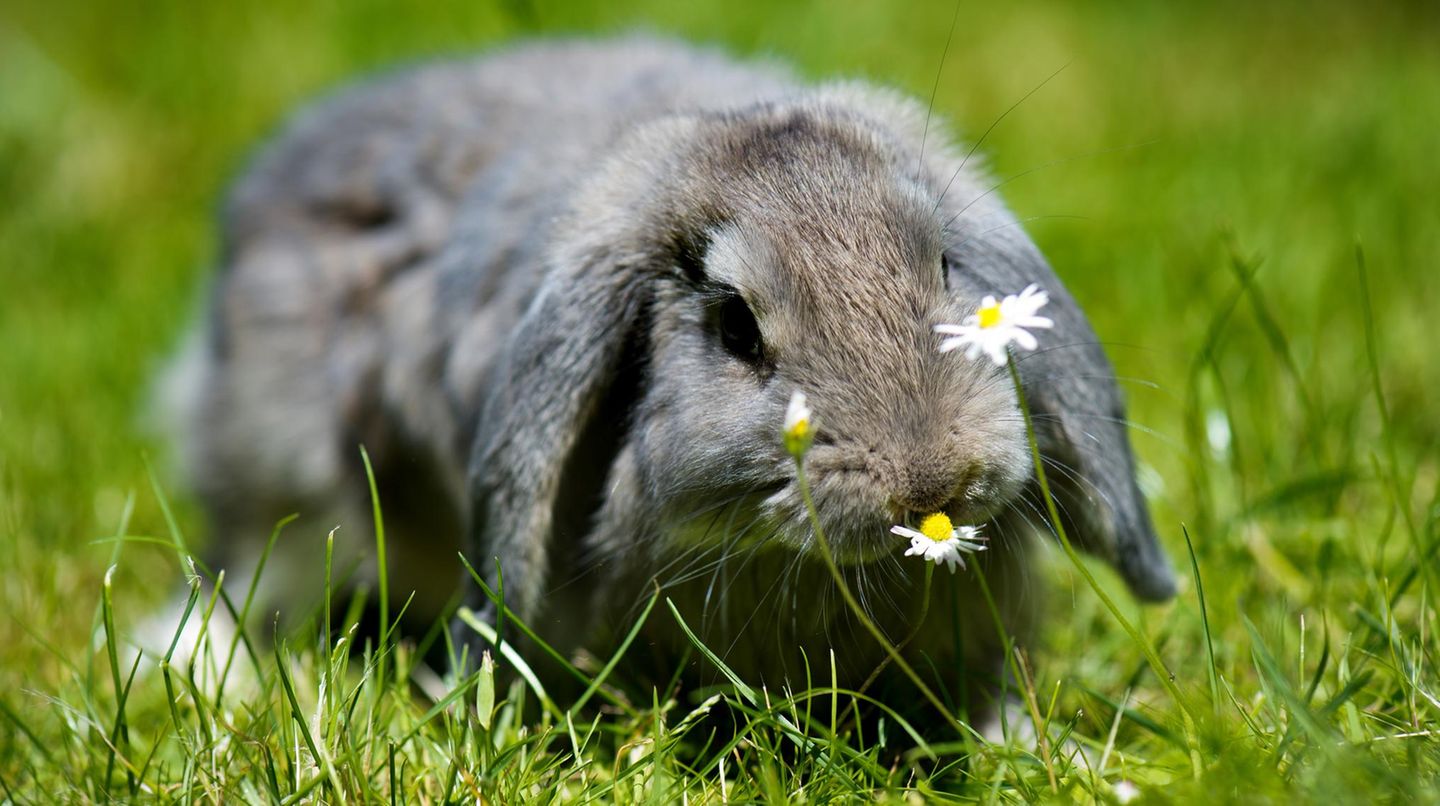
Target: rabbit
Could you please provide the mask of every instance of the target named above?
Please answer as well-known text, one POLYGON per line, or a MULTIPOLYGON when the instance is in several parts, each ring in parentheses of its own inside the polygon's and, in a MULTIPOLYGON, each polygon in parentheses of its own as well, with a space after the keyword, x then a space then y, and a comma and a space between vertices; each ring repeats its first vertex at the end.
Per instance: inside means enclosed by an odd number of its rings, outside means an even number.
MULTIPOLYGON (((875 621, 907 653, 994 683, 1006 651, 975 574, 983 571, 1006 634, 1027 641, 1043 612, 1035 541, 1045 531, 1023 420, 1006 370, 938 352, 934 324, 961 321, 984 295, 1040 284, 1055 326, 1017 364, 1066 528, 1077 544, 1111 563, 1139 600, 1165 601, 1176 583, 1137 486, 1122 397, 1094 331, 974 159, 957 146, 921 101, 859 81, 805 84, 780 64, 737 61, 719 52, 650 37, 531 41, 475 59, 421 64, 370 79, 304 109, 254 159, 227 197, 220 262, 204 319, 170 376, 182 461, 212 524, 214 564, 246 580, 275 521, 291 511, 307 516, 279 539, 260 591, 269 608, 319 596, 325 532, 336 523, 335 575, 351 588, 374 584, 373 534, 362 444, 372 460, 387 535, 390 596, 418 625, 445 616, 459 598, 494 624, 498 608, 462 571, 458 552, 503 595, 505 608, 565 655, 606 655, 656 589, 737 675, 770 686, 800 683, 835 659, 839 686, 860 686, 885 657, 843 604, 818 548, 779 430, 791 393, 803 390, 815 412, 815 441, 803 460, 819 517, 845 578, 875 621), (936 573, 926 609, 922 569, 888 527, 937 510, 981 528, 989 543, 962 574, 936 573)), ((626 666, 665 675, 689 642, 663 606, 650 616, 626 666)), ((489 645, 457 623, 476 652, 489 645)), ((550 663, 522 642, 537 668, 550 663)))

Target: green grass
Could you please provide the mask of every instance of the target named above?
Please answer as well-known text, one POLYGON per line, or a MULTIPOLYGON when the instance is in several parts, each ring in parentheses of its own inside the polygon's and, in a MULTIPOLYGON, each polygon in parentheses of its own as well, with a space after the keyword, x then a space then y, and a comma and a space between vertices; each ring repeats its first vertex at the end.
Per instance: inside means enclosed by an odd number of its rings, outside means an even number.
MULTIPOLYGON (((1129 394, 1143 478, 1162 537, 1187 581, 1174 604, 1140 609, 1099 565, 1090 568, 1145 644, 1138 644, 1060 551, 1052 552, 1053 595, 1042 642, 1017 661, 1046 743, 985 748, 967 737, 896 757, 904 727, 850 722, 854 696, 828 689, 828 660, 815 658, 811 691, 760 691, 738 680, 692 698, 620 697, 606 684, 580 710, 540 709, 536 693, 477 672, 438 703, 410 685, 416 651, 407 641, 350 652, 348 634, 253 635, 235 644, 231 668, 131 667, 130 630, 186 582, 171 535, 202 543, 203 524, 145 419, 147 384, 195 310, 215 247, 214 204, 250 148, 302 99, 355 73, 419 56, 469 51, 533 31, 615 31, 642 25, 794 62, 809 76, 859 75, 929 95, 954 6, 946 3, 589 2, 386 4, 43 3, 15 0, 0 9, 0 800, 392 801, 593 799, 635 802, 868 799, 1108 799, 1123 779, 1157 800, 1435 800, 1440 770, 1436 526, 1440 513, 1440 367, 1431 326, 1440 293, 1440 163, 1434 149, 1440 125, 1440 17, 1426 6, 1320 4, 964 4, 935 99, 936 112, 977 134, 1059 68, 1060 72, 1000 123, 982 146, 1007 196, 1105 338, 1129 394), (740 726, 735 738, 707 742, 714 719, 740 726), (1073 762, 1077 746, 1106 764, 1093 774, 1073 762), (1158 680, 1146 659, 1151 650, 1174 677, 1158 680), (155 535, 156 543, 104 541, 110 535, 155 535), (170 513, 155 490, 178 496, 170 513)), ((190 619, 247 606, 245 591, 223 587, 229 602, 197 588, 190 619)), ((328 527, 300 516, 286 538, 324 540, 328 527)), ((688 618, 655 601, 648 618, 688 618)))

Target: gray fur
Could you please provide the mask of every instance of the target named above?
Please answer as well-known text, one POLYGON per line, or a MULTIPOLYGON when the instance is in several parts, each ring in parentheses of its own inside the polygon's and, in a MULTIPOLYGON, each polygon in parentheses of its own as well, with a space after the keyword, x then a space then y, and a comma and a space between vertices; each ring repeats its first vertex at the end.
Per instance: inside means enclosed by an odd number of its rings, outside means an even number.
MULTIPOLYGON (((778 68, 738 64, 711 52, 647 39, 534 43, 471 62, 426 65, 357 86, 304 111, 256 160, 226 207, 224 269, 217 280, 204 348, 188 367, 184 446, 192 479, 212 512, 221 560, 244 565, 275 519, 293 509, 342 522, 340 556, 364 573, 369 521, 358 443, 375 458, 394 556, 396 598, 418 589, 417 613, 438 614, 460 578, 454 553, 460 546, 478 569, 503 568, 508 606, 565 650, 602 650, 655 580, 740 670, 773 684, 798 674, 801 649, 817 664, 833 642, 850 675, 864 675, 879 656, 848 620, 820 565, 778 430, 789 395, 799 387, 809 394, 820 432, 806 465, 826 530, 877 619, 898 639, 918 614, 919 563, 897 561, 902 541, 886 531, 905 512, 946 508, 963 521, 989 520, 993 547, 980 558, 1011 629, 1023 635, 1036 610, 1023 516, 1036 511, 1025 434, 1006 375, 991 366, 937 353, 933 324, 962 320, 983 293, 1013 293, 1033 281, 1050 291, 1056 327, 1020 365, 1046 453, 1070 472, 1053 474, 1073 533, 1090 550, 1112 561, 1140 598, 1166 599, 1175 586, 1135 483, 1120 393, 1086 318, 973 164, 967 164, 914 100, 858 83, 806 87, 778 68), (733 287, 756 313, 766 350, 759 366, 726 353, 714 331, 716 301, 733 287), (942 248, 956 267, 946 282, 940 270, 942 248)), ((993 672, 997 644, 972 574, 937 574, 936 602, 961 596, 965 651, 950 646, 950 608, 936 607, 914 649, 993 672)), ((269 587, 275 602, 317 577, 319 539, 287 539, 269 587)), ((667 616, 652 618, 651 643, 672 654, 681 646, 667 616)))

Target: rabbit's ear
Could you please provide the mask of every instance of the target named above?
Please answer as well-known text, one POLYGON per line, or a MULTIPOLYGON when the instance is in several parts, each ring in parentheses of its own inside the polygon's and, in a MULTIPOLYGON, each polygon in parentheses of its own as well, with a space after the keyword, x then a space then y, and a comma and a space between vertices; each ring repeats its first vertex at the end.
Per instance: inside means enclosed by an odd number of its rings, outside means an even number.
POLYGON ((629 417, 641 395, 647 366, 650 311, 659 277, 673 271, 678 232, 685 230, 686 199, 675 188, 684 146, 695 122, 677 116, 637 128, 571 197, 569 214, 554 224, 556 234, 546 252, 543 282, 486 380, 486 397, 472 442, 468 552, 476 570, 493 578, 497 559, 504 582, 505 606, 527 620, 538 614, 554 557, 578 556, 616 457, 623 448, 629 417))
POLYGON ((537 614, 547 582, 550 561, 561 540, 579 552, 581 535, 623 437, 624 422, 638 390, 643 364, 651 286, 640 269, 600 253, 571 270, 552 271, 509 342, 493 375, 475 439, 470 469, 471 538, 468 544, 476 570, 493 577, 498 559, 508 608, 527 620, 537 614))
MULTIPOLYGON (((1175 595, 1176 582, 1164 550, 1160 547, 1143 496, 1135 480, 1135 465, 1128 436, 1124 406, 1110 365, 1072 299, 1057 288, 1051 291, 1052 307, 1058 301, 1062 305, 1046 311, 1057 323, 1051 339, 1043 339, 1038 352, 1020 357, 1018 364, 1032 415, 1049 485, 1065 528, 1080 546, 1112 563, 1137 599, 1162 602, 1175 595), (1075 316, 1061 312, 1067 306, 1075 316)), ((1038 511, 1044 511, 1044 501, 1035 500, 1038 511)))
MULTIPOLYGON (((1081 547, 1107 560, 1117 569, 1134 595, 1149 602, 1171 599, 1176 590, 1175 576, 1154 531, 1144 498, 1135 480, 1135 464, 1128 434, 1125 409, 1113 369, 1087 319, 1032 243, 1014 228, 994 235, 970 257, 984 272, 973 272, 969 281, 991 293, 1015 293, 1033 281, 1046 290, 1051 301, 1040 313, 1054 319, 1054 329, 1037 331, 1039 350, 1016 357, 1048 478, 1066 531, 1081 547)), ((1036 513, 1046 511, 1037 489, 1032 489, 1036 513)))

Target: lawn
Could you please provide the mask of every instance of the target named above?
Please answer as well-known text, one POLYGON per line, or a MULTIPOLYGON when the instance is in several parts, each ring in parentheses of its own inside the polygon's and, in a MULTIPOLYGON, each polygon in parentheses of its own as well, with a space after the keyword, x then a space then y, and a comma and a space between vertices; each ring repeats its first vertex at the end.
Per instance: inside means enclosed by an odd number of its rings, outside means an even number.
MULTIPOLYGON (((219 3, 12 0, 0 8, 0 641, 0 800, 22 802, 125 800, 622 801, 1033 800, 1440 801, 1440 561, 1439 362, 1431 325, 1440 296, 1440 12, 1434 4, 1252 3, 963 3, 947 50, 952 3, 589 2, 219 3), (129 666, 132 629, 188 582, 171 539, 199 548, 207 535, 148 405, 152 379, 199 308, 216 246, 216 202, 250 150, 298 103, 348 77, 406 60, 467 52, 543 32, 608 32, 651 29, 791 62, 809 77, 860 76, 933 99, 935 112, 978 139, 1005 196, 1089 314, 1126 383, 1144 490, 1183 584, 1172 604, 1139 608, 1105 568, 1087 564, 1119 608, 1112 612, 1061 551, 1046 558, 1054 591, 1026 684, 1047 741, 984 747, 968 735, 914 749, 894 721, 853 723, 817 668, 815 691, 755 691, 739 680, 696 698, 602 693, 580 709, 536 708, 534 693, 479 672, 437 705, 407 642, 352 654, 313 631, 241 643, 226 688, 202 671, 129 666)), ((299 515, 288 538, 322 540, 328 527, 299 515)), ((649 617, 676 618, 661 600, 649 617)))

